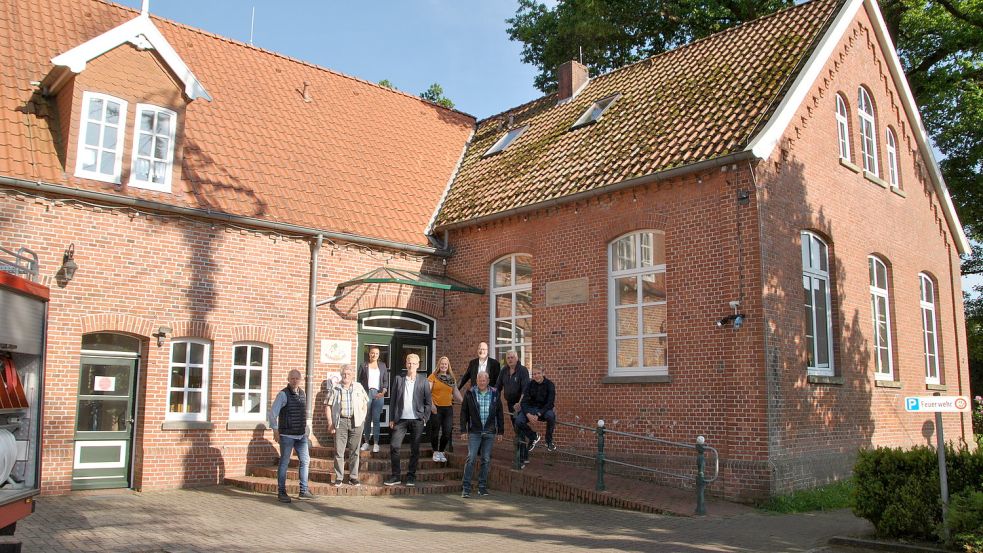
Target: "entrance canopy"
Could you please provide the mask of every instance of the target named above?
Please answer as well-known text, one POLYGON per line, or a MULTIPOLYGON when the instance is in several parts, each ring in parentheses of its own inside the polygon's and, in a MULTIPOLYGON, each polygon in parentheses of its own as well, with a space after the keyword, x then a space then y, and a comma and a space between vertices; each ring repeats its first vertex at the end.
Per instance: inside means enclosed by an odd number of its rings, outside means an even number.
POLYGON ((363 284, 399 284, 448 291, 478 294, 484 294, 484 289, 470 286, 453 279, 447 277, 388 267, 380 267, 358 277, 342 283, 337 286, 337 295, 317 303, 321 305, 335 301, 346 295, 350 289, 363 284))

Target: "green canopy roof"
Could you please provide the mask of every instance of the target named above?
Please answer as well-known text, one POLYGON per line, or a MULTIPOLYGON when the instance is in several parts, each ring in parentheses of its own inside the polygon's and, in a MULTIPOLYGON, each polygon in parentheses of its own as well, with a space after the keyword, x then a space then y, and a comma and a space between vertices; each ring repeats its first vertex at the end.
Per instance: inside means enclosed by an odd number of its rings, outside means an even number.
POLYGON ((480 294, 484 293, 483 289, 470 286, 450 278, 444 276, 425 274, 418 272, 386 267, 380 267, 356 278, 339 284, 338 290, 362 284, 385 283, 399 284, 450 291, 480 294))

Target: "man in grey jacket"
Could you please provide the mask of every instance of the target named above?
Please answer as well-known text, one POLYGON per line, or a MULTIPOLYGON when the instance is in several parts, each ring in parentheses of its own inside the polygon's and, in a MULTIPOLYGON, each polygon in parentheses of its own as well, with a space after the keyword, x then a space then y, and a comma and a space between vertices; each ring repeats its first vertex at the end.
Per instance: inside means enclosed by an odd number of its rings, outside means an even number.
POLYGON ((335 487, 340 487, 343 483, 345 459, 347 453, 349 469, 349 485, 358 486, 359 460, 359 445, 366 417, 369 398, 367 393, 361 384, 355 381, 355 371, 350 365, 342 365, 340 382, 334 385, 326 405, 327 428, 329 433, 335 433, 335 487))
POLYGON ((419 355, 411 353, 406 358, 406 374, 396 378, 391 388, 390 419, 391 436, 390 445, 391 476, 384 481, 384 485, 391 486, 401 483, 400 448, 407 433, 411 434, 411 454, 404 484, 408 486, 414 486, 419 457, 420 441, 424 427, 431 413, 432 400, 429 383, 426 378, 419 377, 417 373, 420 363, 419 355))

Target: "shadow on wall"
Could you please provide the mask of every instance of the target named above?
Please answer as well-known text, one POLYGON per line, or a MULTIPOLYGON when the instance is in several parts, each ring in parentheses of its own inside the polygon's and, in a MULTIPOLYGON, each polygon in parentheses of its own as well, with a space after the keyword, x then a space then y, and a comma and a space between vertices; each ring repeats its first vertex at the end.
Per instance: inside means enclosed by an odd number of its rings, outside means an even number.
MULTIPOLYGON (((822 205, 814 204, 819 188, 807 189, 803 163, 793 157, 784 163, 777 173, 769 171, 759 177, 760 218, 762 222, 763 304, 765 334, 769 461, 772 468, 772 495, 811 486, 850 476, 857 449, 871 445, 875 427, 871 404, 872 388, 870 384, 871 352, 864 330, 871 331, 870 315, 854 306, 865 305, 869 298, 847 297, 845 284, 848 277, 852 279, 852 290, 863 289, 856 282, 865 282, 867 274, 849 275, 838 248, 838 231, 843 239, 858 237, 863 233, 844 228, 847 222, 829 220, 822 205), (811 343, 822 350, 823 322, 818 323, 812 337, 808 336, 807 317, 813 318, 813 310, 806 306, 802 257, 801 231, 811 231, 828 246, 828 272, 832 349, 831 361, 833 378, 818 378, 809 374, 811 343), (848 298, 851 308, 844 305, 848 298)), ((821 307, 827 294, 813 290, 812 303, 821 307)), ((843 244, 843 250, 857 256, 854 244, 843 244)), ((851 259, 851 267, 864 266, 864 261, 851 259)))
POLYGON ((246 467, 268 466, 273 463, 279 454, 279 448, 268 438, 265 424, 257 424, 253 431, 252 436, 247 446, 246 459, 246 467))
POLYGON ((182 458, 182 470, 180 486, 185 487, 218 484, 223 483, 226 472, 224 458, 221 450, 211 445, 211 430, 190 430, 181 432, 180 441, 190 447, 182 458))

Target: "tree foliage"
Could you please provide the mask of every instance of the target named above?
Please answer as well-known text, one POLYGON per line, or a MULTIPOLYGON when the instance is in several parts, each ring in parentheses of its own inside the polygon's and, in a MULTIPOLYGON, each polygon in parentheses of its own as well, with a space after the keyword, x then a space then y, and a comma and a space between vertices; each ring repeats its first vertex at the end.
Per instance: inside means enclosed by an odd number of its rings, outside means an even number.
POLYGON ((447 108, 454 108, 455 104, 449 99, 444 96, 444 91, 441 85, 434 83, 425 91, 420 93, 420 98, 447 108))
MULTIPOLYGON (((913 93, 920 107, 924 123, 943 158, 940 164, 953 200, 968 236, 976 242, 983 241, 983 187, 980 179, 983 166, 983 0, 880 0, 886 21, 904 67, 913 93)), ((983 274, 983 251, 977 246, 963 264, 963 274, 983 274)))
POLYGON ((388 88, 392 90, 398 90, 395 86, 391 81, 387 79, 380 80, 377 84, 383 87, 388 88))

